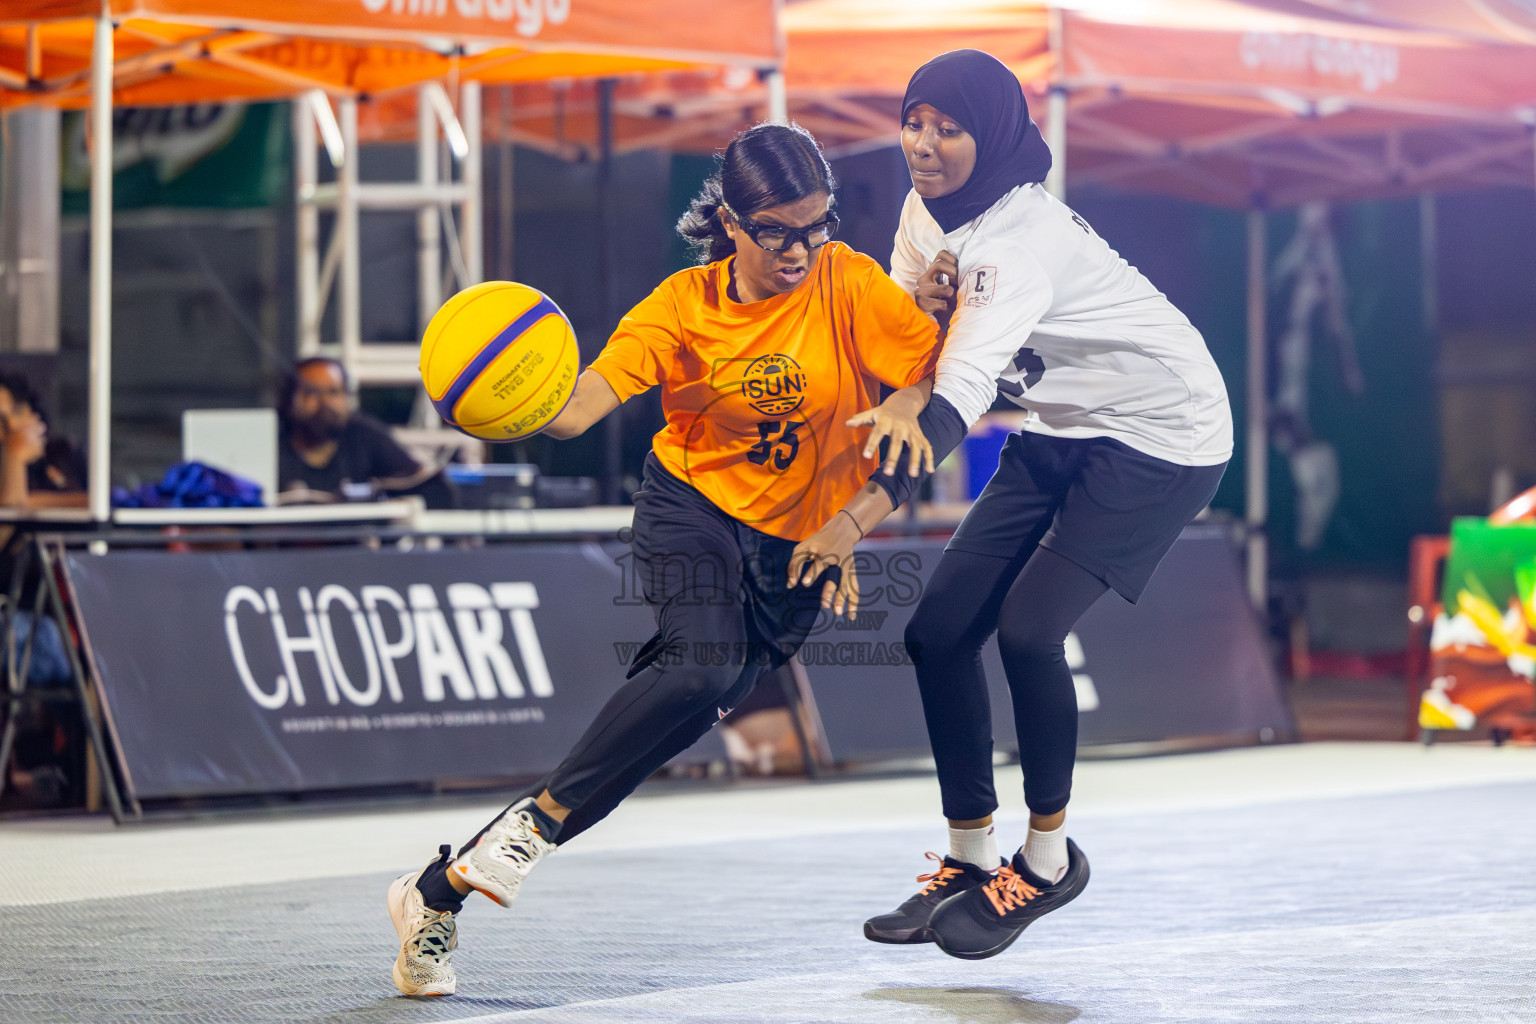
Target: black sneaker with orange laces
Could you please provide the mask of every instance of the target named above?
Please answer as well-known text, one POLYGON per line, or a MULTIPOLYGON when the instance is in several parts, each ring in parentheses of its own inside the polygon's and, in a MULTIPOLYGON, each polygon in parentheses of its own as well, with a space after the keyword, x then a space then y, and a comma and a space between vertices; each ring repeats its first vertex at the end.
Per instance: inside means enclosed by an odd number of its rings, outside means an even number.
POLYGON ((897 944, 924 943, 931 941, 927 926, 930 918, 938 904, 948 898, 986 883, 992 877, 990 873, 974 865, 928 852, 925 856, 941 865, 935 872, 918 876, 917 881, 927 883, 921 890, 906 900, 894 911, 869 919, 864 926, 864 935, 872 941, 897 944))
POLYGON ((1016 853, 1012 861, 988 881, 944 902, 930 917, 929 930, 936 945, 948 955, 966 959, 984 959, 1002 952, 1036 919, 1070 902, 1085 888, 1089 878, 1089 864, 1076 844, 1068 838, 1068 870, 1058 882, 1049 884, 1028 869, 1022 849, 1016 853))

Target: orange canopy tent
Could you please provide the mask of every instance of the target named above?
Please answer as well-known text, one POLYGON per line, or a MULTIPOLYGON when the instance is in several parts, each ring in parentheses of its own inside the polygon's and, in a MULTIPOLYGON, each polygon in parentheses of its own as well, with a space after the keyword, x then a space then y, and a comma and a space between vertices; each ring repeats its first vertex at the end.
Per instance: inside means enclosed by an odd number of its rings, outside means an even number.
POLYGON ((1331 14, 1385 24, 1426 29, 1475 40, 1536 45, 1536 9, 1521 0, 1294 0, 1299 4, 1325 11, 1331 14))
POLYGON ((95 18, 105 12, 118 27, 114 35, 114 101, 119 105, 177 104, 220 99, 279 98, 316 87, 335 96, 384 94, 454 73, 511 82, 619 74, 712 64, 776 65, 778 58, 773 2, 754 0, 735 4, 731 19, 720 18, 714 0, 671 0, 643 5, 621 0, 171 0, 11 0, 0 9, 0 104, 45 103, 87 106, 95 18))
MULTIPOLYGON (((1424 190, 1442 185, 1530 182, 1528 128, 1536 116, 1536 55, 1507 20, 1490 22, 1483 14, 1514 5, 1515 0, 1083 0, 1067 3, 1032 0, 803 0, 787 3, 782 15, 789 110, 836 156, 894 144, 898 101, 912 70, 939 52, 969 45, 995 54, 1015 71, 1031 95, 1034 114, 1050 132, 1052 120, 1066 123, 1065 136, 1053 139, 1061 167, 1070 151, 1073 180, 1177 195, 1223 205, 1247 208, 1259 194, 1266 205, 1424 190), (1370 10, 1372 18, 1344 16, 1345 10, 1370 10), (1425 27, 1406 20, 1414 12, 1425 15, 1425 27)), ((615 139, 620 150, 656 146, 706 152, 767 111, 765 89, 742 76, 671 72, 625 80, 616 97, 615 139)), ((579 87, 552 90, 543 84, 516 88, 511 137, 566 156, 583 151, 596 132, 592 98, 579 87)))
MULTIPOLYGON (((487 141, 509 141, 567 160, 587 160, 597 153, 601 131, 600 96, 605 78, 612 83, 612 137, 616 153, 658 148, 681 152, 713 152, 745 125, 774 117, 764 73, 738 64, 711 68, 694 67, 611 77, 515 82, 476 77, 490 88, 483 131, 487 141)), ((377 98, 363 109, 360 131, 366 141, 405 142, 412 138, 417 115, 416 97, 408 91, 377 98)))
MULTIPOLYGON (((969 45, 993 53, 1014 69, 1032 96, 1036 115, 1056 137, 1058 159, 1070 151, 1073 182, 1101 182, 1243 207, 1259 193, 1271 205, 1426 188, 1449 181, 1530 181, 1524 127, 1536 102, 1536 49, 1452 33, 1340 17, 1317 5, 1363 6, 1348 0, 1089 0, 1059 5, 1033 0, 966 0, 942 6, 908 0, 806 0, 785 9, 786 76, 793 109, 839 122, 825 127, 834 146, 895 137, 894 107, 913 68, 943 50, 969 45), (879 133, 866 131, 873 113, 882 124, 879 133)), ((1378 9, 1430 0, 1373 0, 1378 9)))
POLYGON ((1062 65, 1056 82, 1069 95, 1067 120, 1076 176, 1084 183, 1099 181, 1239 206, 1256 201, 1279 206, 1307 200, 1416 192, 1449 184, 1530 183, 1532 150, 1526 127, 1536 102, 1536 48, 1478 42, 1405 28, 1310 17, 1229 0, 1166 0, 1136 5, 1133 20, 1110 5, 1062 13, 1062 65))
MULTIPOLYGON (((343 117, 337 127, 328 104, 310 103, 338 135, 355 134, 357 98, 417 86, 448 76, 493 72, 505 80, 622 73, 722 63, 771 68, 779 59, 775 0, 734 0, 729 18, 722 17, 716 0, 664 0, 639 5, 631 0, 9 0, 0 9, 0 105, 89 106, 92 147, 91 209, 89 506, 98 522, 109 518, 112 106, 326 94, 341 101, 343 117)), ((335 196, 339 231, 356 249, 356 160, 348 160, 335 196), (349 183, 352 215, 345 225, 349 183)), ((340 275, 342 291, 356 297, 356 259, 340 275)), ((355 311, 349 325, 344 311, 343 347, 358 345, 355 311)), ((466 118, 478 131, 478 111, 465 110, 466 118)), ((464 223, 478 226, 478 208, 464 223)), ((451 108, 436 115, 451 121, 451 108)))

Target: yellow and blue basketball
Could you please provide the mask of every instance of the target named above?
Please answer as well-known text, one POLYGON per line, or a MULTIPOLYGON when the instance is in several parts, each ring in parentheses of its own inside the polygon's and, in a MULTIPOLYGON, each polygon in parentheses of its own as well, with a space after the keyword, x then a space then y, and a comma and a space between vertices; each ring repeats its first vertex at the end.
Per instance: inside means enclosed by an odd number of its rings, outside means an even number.
POLYGON ((432 318, 422 340, 419 367, 428 396, 445 422, 474 437, 493 442, 514 441, 537 433, 558 415, 573 393, 579 367, 578 345, 568 319, 553 301, 533 287, 513 282, 485 282, 463 290, 447 301, 432 318))

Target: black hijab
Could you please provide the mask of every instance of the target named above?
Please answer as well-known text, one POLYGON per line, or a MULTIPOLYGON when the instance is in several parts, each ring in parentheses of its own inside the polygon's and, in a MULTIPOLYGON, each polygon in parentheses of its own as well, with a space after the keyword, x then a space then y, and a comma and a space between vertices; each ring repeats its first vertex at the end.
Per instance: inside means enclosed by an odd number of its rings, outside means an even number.
POLYGON ((982 214, 1004 195, 1019 185, 1043 181, 1051 166, 1051 153, 1029 113, 1023 91, 1016 76, 997 58, 976 49, 961 49, 942 54, 923 65, 912 75, 902 105, 902 118, 917 104, 926 103, 954 120, 976 139, 977 153, 975 166, 964 186, 947 196, 922 201, 946 234, 982 214))

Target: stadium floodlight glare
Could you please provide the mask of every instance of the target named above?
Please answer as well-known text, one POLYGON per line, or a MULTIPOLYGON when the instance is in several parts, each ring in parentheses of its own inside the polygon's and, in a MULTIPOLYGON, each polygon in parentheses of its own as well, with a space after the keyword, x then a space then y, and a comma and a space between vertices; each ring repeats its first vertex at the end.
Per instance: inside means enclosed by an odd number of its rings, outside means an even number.
POLYGON ((469 144, 465 133, 446 91, 439 82, 429 82, 422 89, 422 95, 429 104, 442 126, 445 138, 456 159, 462 162, 469 154, 469 144))
POLYGON ((316 89, 305 93, 304 98, 318 127, 324 147, 332 166, 339 169, 344 165, 346 157, 346 148, 341 130, 327 95, 321 90, 316 89))

